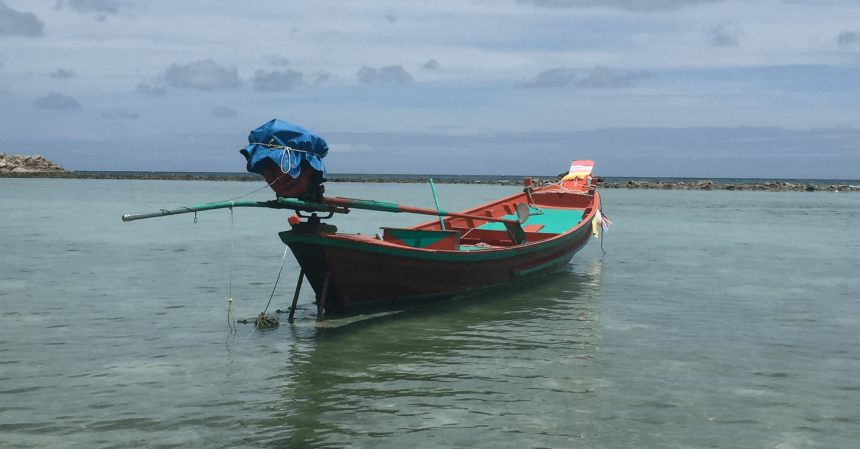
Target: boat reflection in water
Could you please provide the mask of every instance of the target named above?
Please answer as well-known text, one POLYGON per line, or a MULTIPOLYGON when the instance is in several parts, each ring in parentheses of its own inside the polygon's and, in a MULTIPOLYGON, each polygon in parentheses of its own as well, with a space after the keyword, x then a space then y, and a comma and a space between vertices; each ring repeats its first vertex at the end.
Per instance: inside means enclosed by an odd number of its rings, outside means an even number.
POLYGON ((600 377, 594 357, 600 346, 600 261, 570 265, 539 277, 539 282, 516 284, 508 289, 470 297, 468 301, 446 300, 407 309, 399 313, 329 329, 316 328, 307 322, 290 326, 295 335, 280 376, 270 379, 279 397, 251 407, 269 407, 270 418, 256 424, 253 443, 274 447, 459 447, 510 445, 559 447, 590 431, 600 377))

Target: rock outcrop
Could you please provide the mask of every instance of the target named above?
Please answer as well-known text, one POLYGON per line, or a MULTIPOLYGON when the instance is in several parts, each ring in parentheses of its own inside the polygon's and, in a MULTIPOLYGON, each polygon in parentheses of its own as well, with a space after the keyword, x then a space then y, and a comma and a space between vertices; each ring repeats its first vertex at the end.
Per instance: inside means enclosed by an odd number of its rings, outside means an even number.
POLYGON ((49 161, 40 155, 32 156, 14 155, 8 156, 4 153, 0 153, 0 175, 11 174, 23 174, 47 172, 59 173, 66 170, 49 161))

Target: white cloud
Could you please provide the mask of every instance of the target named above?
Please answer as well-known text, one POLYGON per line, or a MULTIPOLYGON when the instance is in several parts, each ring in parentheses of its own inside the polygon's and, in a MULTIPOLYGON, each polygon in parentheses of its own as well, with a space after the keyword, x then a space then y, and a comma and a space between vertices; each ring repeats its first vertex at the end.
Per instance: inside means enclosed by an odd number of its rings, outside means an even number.
POLYGON ((9 36, 40 37, 44 35, 44 23, 36 17, 33 13, 16 11, 8 7, 4 1, 0 0, 0 37, 9 36))
POLYGON ((358 71, 356 75, 359 81, 364 84, 408 84, 414 81, 411 75, 407 72, 399 65, 392 65, 377 69, 366 66, 364 66, 358 71))
POLYGON ((80 109, 81 107, 80 103, 75 98, 55 92, 50 92, 49 94, 36 100, 33 104, 39 109, 46 109, 65 110, 80 109))
POLYGON ((233 89, 238 88, 240 84, 237 66, 227 67, 219 65, 210 59, 193 62, 185 65, 173 64, 166 69, 164 75, 165 80, 170 86, 181 88, 189 88, 207 91, 222 89, 233 89))

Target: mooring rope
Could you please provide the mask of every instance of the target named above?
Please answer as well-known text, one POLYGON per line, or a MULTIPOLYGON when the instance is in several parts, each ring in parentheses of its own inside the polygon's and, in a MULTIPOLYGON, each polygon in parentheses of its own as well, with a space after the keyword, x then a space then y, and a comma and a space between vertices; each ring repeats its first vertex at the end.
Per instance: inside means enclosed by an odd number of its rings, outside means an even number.
MULTIPOLYGON (((279 168, 281 169, 282 174, 272 181, 260 188, 237 197, 217 202, 231 202, 251 195, 271 186, 277 182, 291 171, 292 167, 291 157, 289 158, 286 156, 292 152, 308 153, 315 154, 308 151, 291 148, 287 146, 268 144, 254 142, 251 144, 264 146, 270 149, 283 149, 282 157, 279 168), (289 161, 288 169, 284 172, 283 165, 285 159, 289 161)), ((160 210, 166 215, 173 215, 171 212, 164 209, 160 210)), ((214 204, 214 202, 205 204, 214 204)), ((195 224, 196 222, 196 213, 195 215, 195 224)), ((184 207, 185 209, 189 209, 188 207, 184 207)))
MULTIPOLYGON (((279 176, 271 182, 260 188, 240 196, 230 199, 218 202, 225 202, 232 201, 243 198, 260 191, 272 185, 278 181, 288 173, 282 171, 282 175, 279 176)), ((212 202, 207 204, 213 204, 212 202)))
MULTIPOLYGON (((604 255, 608 254, 607 253, 605 249, 603 247, 603 243, 604 235, 606 234, 606 230, 608 229, 608 224, 606 228, 601 230, 600 237, 600 247, 604 255)), ((598 212, 601 216, 601 220, 606 220, 606 216, 603 214, 602 210, 603 206, 602 199, 601 197, 601 202, 598 206, 598 212)))
POLYGON ((278 284, 280 276, 282 272, 284 266, 285 260, 289 247, 285 245, 285 251, 282 260, 281 266, 277 275, 275 285, 274 283, 273 289, 268 302, 263 312, 265 314, 271 302, 278 284))
MULTIPOLYGON (((232 304, 233 300, 232 289, 232 272, 234 253, 235 242, 234 233, 234 204, 230 200, 230 252, 229 265, 228 288, 228 296, 224 298, 228 301, 228 315, 227 317, 228 325, 233 333, 237 332, 236 321, 233 313, 232 304)), ((258 321, 264 318, 271 320, 277 323, 277 319, 271 319, 265 315, 270 305, 277 287, 284 266, 287 253, 289 248, 285 244, 285 250, 279 271, 268 302, 264 310, 260 315, 258 321)), ((238 320, 239 323, 246 323, 246 320, 238 320)))
POLYGON ((233 298, 232 291, 232 267, 234 248, 234 234, 233 230, 234 226, 233 213, 233 203, 231 200, 230 211, 231 224, 230 229, 230 248, 229 271, 229 285, 228 289, 229 295, 226 299, 228 300, 228 324, 232 331, 236 332, 235 319, 233 316, 232 305, 233 298))

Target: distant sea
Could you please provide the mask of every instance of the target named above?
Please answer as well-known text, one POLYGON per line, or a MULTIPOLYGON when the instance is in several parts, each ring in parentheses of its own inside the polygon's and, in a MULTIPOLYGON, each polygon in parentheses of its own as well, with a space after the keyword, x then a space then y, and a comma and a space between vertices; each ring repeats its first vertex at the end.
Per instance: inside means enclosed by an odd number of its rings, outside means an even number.
MULTIPOLYGON (((621 183, 631 180, 650 182, 657 182, 672 183, 685 182, 690 183, 705 179, 709 179, 716 184, 759 184, 776 181, 797 184, 826 185, 860 185, 860 179, 828 179, 784 178, 701 178, 679 177, 626 177, 610 176, 605 178, 606 182, 621 183)), ((491 183, 501 181, 520 181, 527 176, 539 179, 554 179, 557 175, 451 175, 429 174, 352 174, 328 173, 328 178, 348 179, 413 180, 456 180, 470 182, 491 183)), ((80 173, 100 175, 110 174, 125 175, 160 176, 175 174, 179 176, 189 175, 193 176, 214 177, 222 176, 235 177, 261 176, 253 173, 241 172, 167 172, 145 171, 79 171, 80 173)))
MULTIPOLYGON (((411 448, 689 448, 856 449, 860 433, 860 194, 837 192, 702 191, 605 189, 601 194, 605 212, 613 224, 561 269, 526 283, 466 299, 444 301, 355 322, 334 318, 335 328, 316 328, 313 295, 305 282, 293 324, 281 313, 292 299, 300 267, 278 238, 292 212, 253 208, 213 211, 128 222, 120 216, 234 198, 260 187, 239 182, 203 181, 1 178, 0 183, 0 448, 411 448), (234 333, 228 325, 228 296, 236 319, 254 319, 273 296, 267 313, 282 318, 281 326, 260 332, 242 323, 234 333)), ((434 208, 428 184, 330 183, 327 194, 434 208)), ((439 184, 436 188, 442 209, 461 210, 521 191, 519 186, 439 184)), ((403 227, 427 221, 427 217, 356 210, 329 220, 342 231, 372 235, 382 226, 403 227)), ((269 200, 274 194, 268 188, 248 194, 247 200, 269 200)))

